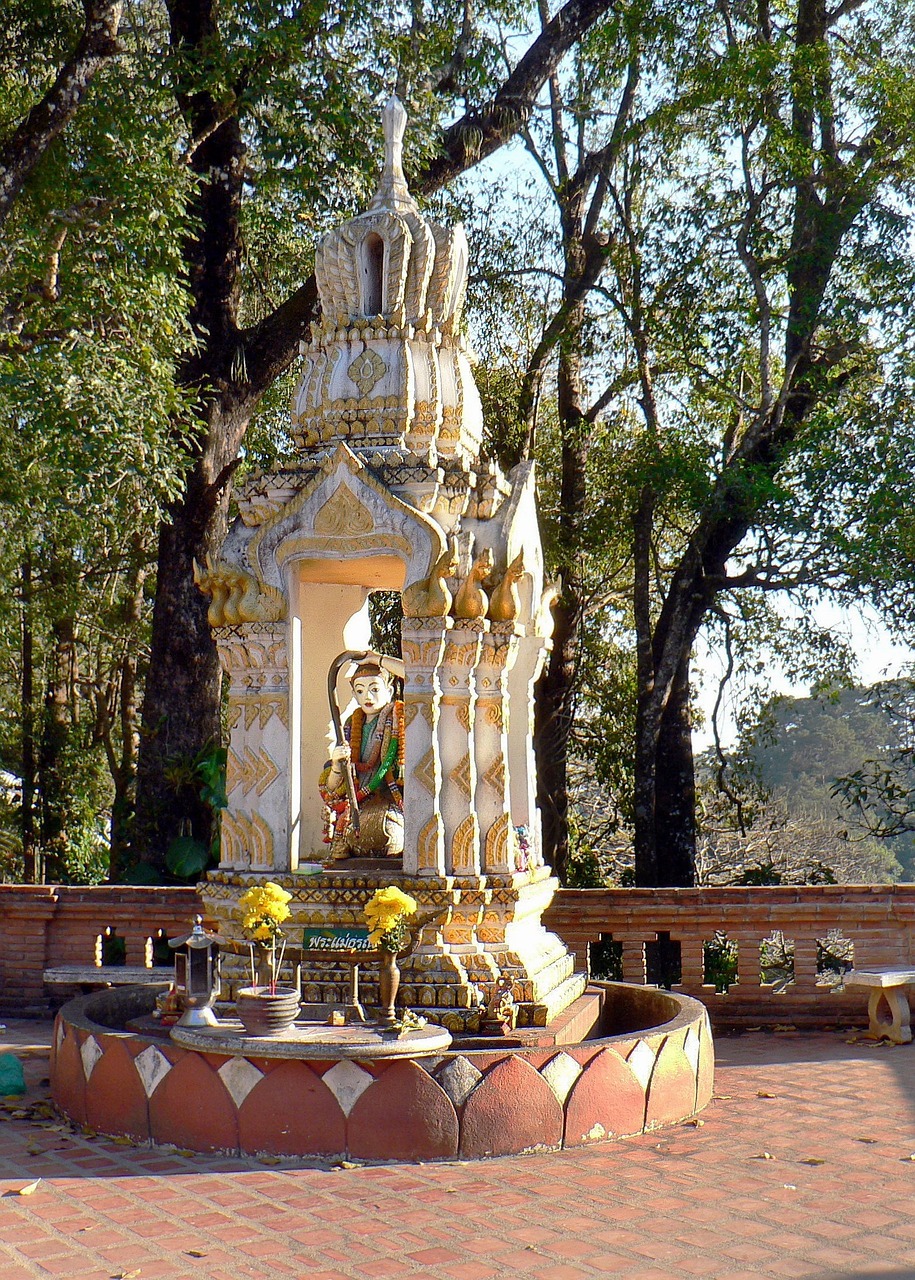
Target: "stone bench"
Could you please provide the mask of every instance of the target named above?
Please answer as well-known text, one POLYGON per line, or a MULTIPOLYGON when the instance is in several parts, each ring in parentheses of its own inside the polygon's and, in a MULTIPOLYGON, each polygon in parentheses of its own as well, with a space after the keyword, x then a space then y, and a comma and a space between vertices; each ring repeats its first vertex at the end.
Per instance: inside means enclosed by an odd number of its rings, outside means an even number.
POLYGON ((877 968, 868 970, 856 969, 844 975, 845 986, 862 986, 870 991, 868 1007, 869 1026, 866 1036, 878 1040, 886 1038, 896 1044, 911 1043, 910 1009, 906 987, 915 984, 915 969, 877 968))
POLYGON ((170 966, 158 966, 154 968, 107 965, 64 965, 47 968, 43 972, 44 983, 51 985, 70 985, 84 987, 169 984, 173 979, 174 971, 170 966))

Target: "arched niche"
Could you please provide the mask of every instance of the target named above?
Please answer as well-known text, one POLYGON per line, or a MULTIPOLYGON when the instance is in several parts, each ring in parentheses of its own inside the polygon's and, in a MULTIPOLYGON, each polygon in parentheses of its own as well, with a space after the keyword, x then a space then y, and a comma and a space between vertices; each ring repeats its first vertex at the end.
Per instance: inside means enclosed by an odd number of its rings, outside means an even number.
POLYGON ((325 681, 330 663, 343 650, 368 648, 370 636, 368 597, 373 590, 403 590, 406 585, 424 579, 445 548, 445 533, 433 519, 393 495, 342 443, 309 485, 260 527, 249 548, 249 559, 258 566, 262 579, 282 591, 288 601, 290 862, 293 867, 324 852, 321 803, 316 782, 329 750, 330 719, 325 681))
MULTIPOLYGON (((333 736, 327 689, 327 674, 333 660, 343 651, 367 649, 370 645, 369 596, 376 590, 402 590, 405 564, 395 556, 366 555, 333 561, 305 557, 289 564, 290 628, 290 787, 292 862, 309 861, 327 851, 323 843, 322 806, 317 787, 319 775, 329 754, 333 736)), ((337 701, 344 713, 351 695, 344 670, 337 681, 337 701)))
POLYGON ((376 316, 382 314, 385 308, 384 286, 385 272, 385 242, 377 232, 372 231, 366 235, 360 247, 360 274, 362 314, 366 316, 376 316))

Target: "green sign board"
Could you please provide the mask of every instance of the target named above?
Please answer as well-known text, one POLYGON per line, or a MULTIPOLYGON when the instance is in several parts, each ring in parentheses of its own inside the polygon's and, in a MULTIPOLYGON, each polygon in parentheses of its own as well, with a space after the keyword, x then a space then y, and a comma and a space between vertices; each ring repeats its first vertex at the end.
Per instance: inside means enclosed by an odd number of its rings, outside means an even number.
POLYGON ((373 951, 375 946, 370 942, 368 929, 353 927, 304 928, 302 949, 331 952, 344 950, 373 951))

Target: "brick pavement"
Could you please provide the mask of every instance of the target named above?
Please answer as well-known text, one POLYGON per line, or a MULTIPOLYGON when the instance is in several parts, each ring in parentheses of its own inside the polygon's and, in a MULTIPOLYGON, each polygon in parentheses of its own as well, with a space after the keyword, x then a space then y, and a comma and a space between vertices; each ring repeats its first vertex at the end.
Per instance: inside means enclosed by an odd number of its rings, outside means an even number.
POLYGON ((717 1095, 700 1122, 602 1147, 474 1163, 333 1168, 312 1163, 259 1164, 253 1160, 186 1155, 125 1145, 73 1131, 42 1114, 49 1024, 16 1023, 0 1036, 0 1048, 13 1046, 24 1058, 31 1092, 21 1106, 0 1111, 0 1280, 63 1276, 71 1280, 237 1280, 290 1277, 294 1280, 585 1280, 596 1276, 640 1280, 847 1277, 915 1277, 915 1054, 915 1050, 851 1044, 840 1034, 751 1034, 718 1040, 717 1095), (39 1188, 27 1198, 14 1193, 39 1177, 39 1188))

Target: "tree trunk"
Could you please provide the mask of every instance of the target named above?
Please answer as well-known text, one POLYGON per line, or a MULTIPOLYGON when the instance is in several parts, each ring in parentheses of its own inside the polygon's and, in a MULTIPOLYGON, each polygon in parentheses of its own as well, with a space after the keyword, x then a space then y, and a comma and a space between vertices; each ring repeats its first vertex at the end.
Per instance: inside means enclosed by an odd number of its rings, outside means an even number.
MULTIPOLYGON (((568 757, 574 716, 583 606, 578 562, 582 524, 586 514, 586 459, 591 427, 583 415, 579 337, 583 316, 583 305, 578 301, 570 310, 569 338, 560 351, 557 381, 557 399, 562 434, 560 500, 560 533, 562 560, 558 573, 562 593, 554 614, 553 646, 544 676, 539 684, 536 703, 538 783, 538 798, 543 824, 543 853, 561 880, 565 882, 570 852, 568 814, 568 757)), ((576 280, 582 254, 580 243, 569 241, 566 252, 569 280, 576 280)))
POLYGON ((26 555, 21 566, 22 620, 21 635, 22 661, 21 694, 22 744, 22 798, 21 827, 25 883, 39 883, 39 863, 35 831, 36 751, 34 721, 34 654, 32 580, 32 564, 30 555, 26 555))
MULTIPOLYGON (((111 738, 110 725, 106 726, 107 737, 106 746, 114 788, 114 796, 112 800, 108 880, 113 883, 118 882, 131 861, 136 797, 136 782, 138 755, 137 702, 138 666, 135 643, 127 643, 120 661, 117 678, 117 700, 120 725, 120 752, 115 755, 115 745, 111 738)), ((145 570, 138 567, 126 605, 126 621, 134 630, 139 623, 142 611, 145 570)))
POLYGON ((56 620, 52 626, 52 655, 43 716, 39 764, 40 820, 40 841, 45 869, 45 878, 52 883, 66 879, 68 870, 67 851, 69 837, 68 820, 70 813, 73 781, 67 758, 73 719, 72 693, 75 685, 76 643, 76 623, 71 615, 56 620))
POLYGON ((568 797, 567 771, 569 742, 574 715, 573 685, 577 659, 580 618, 580 601, 576 598, 574 582, 562 580, 562 594, 554 612, 553 647, 543 675, 538 685, 535 707, 535 741, 537 764, 537 800, 541 815, 544 857, 561 880, 565 882, 569 856, 568 797))
POLYGON ((212 813, 189 780, 195 760, 208 745, 220 743, 220 671, 216 649, 207 619, 207 601, 193 582, 192 561, 216 553, 226 533, 226 499, 202 521, 198 507, 200 493, 193 476, 185 498, 173 508, 171 521, 160 528, 155 607, 153 617, 149 673, 146 680, 138 770, 134 845, 140 860, 162 870, 169 845, 179 835, 190 834, 208 846, 212 839, 212 813))
POLYGON ((655 756, 655 808, 654 839, 656 855, 655 886, 691 887, 695 880, 696 836, 695 781, 690 716, 690 658, 687 652, 678 668, 661 721, 655 756))

